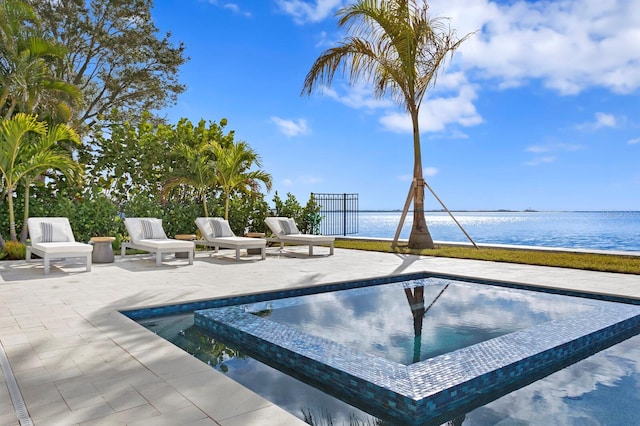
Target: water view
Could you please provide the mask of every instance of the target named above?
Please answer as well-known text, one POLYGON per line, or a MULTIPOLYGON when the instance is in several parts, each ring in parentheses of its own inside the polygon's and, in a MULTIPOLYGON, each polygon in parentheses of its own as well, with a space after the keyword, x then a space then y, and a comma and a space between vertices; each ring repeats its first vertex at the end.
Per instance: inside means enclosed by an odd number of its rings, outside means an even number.
MULTIPOLYGON (((545 247, 561 247, 606 250, 640 251, 640 211, 635 211, 601 212, 453 212, 454 216, 476 243, 527 245, 545 247)), ((369 237, 394 238, 401 212, 359 212, 358 233, 354 236, 369 237)), ((446 212, 426 212, 426 219, 433 239, 439 241, 468 242, 467 238, 446 212)), ((404 239, 409 237, 412 217, 409 213, 399 238, 404 239)))

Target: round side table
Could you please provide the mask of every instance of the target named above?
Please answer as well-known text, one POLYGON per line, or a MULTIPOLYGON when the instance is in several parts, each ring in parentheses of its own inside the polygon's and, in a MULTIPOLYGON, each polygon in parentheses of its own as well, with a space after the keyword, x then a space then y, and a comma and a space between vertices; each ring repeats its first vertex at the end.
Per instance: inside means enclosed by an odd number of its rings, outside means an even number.
MULTIPOLYGON (((174 238, 178 240, 187 241, 192 241, 196 239, 197 238, 195 234, 176 234, 174 238)), ((176 258, 188 258, 188 253, 186 252, 176 252, 175 255, 176 258)))
POLYGON ((114 255, 113 251, 112 246, 113 241, 115 241, 115 237, 93 237, 90 239, 90 243, 93 244, 92 259, 92 263, 110 263, 114 262, 114 255))

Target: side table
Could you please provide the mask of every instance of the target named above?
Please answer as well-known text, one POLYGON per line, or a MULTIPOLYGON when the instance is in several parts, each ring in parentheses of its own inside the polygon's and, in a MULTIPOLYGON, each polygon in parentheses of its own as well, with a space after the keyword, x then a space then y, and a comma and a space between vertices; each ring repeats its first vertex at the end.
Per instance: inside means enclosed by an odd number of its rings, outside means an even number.
POLYGON ((113 241, 115 241, 115 237, 93 237, 90 239, 90 243, 93 244, 92 259, 92 263, 110 263, 114 262, 114 255, 113 251, 112 246, 113 241))
MULTIPOLYGON (((174 238, 178 240, 187 241, 192 241, 196 239, 197 238, 195 234, 176 234, 174 238)), ((188 253, 186 252, 176 252, 175 255, 176 258, 188 258, 188 253)))
MULTIPOLYGON (((248 232, 243 236, 250 238, 263 238, 265 237, 265 233, 257 232, 248 232)), ((249 248, 251 249, 247 249, 247 254, 254 255, 259 254, 257 255, 261 254, 261 248, 249 248)))

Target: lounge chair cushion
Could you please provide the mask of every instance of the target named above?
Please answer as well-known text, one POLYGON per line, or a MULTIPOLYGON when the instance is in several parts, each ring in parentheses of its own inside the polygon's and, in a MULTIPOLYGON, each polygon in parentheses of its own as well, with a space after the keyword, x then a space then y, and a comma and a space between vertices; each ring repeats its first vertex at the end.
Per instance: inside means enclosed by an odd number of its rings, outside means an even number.
POLYGON ((300 234, 300 232, 297 227, 295 221, 291 218, 286 218, 288 219, 283 219, 279 220, 281 229, 282 229, 282 233, 285 235, 295 235, 300 234))
POLYGON ((229 225, 228 221, 224 219, 212 218, 210 221, 211 227, 213 231, 213 238, 228 237, 233 237, 235 236, 229 225))
POLYGON ((158 220, 142 219, 140 222, 142 234, 142 239, 168 239, 163 229, 162 222, 158 220))
POLYGON ((41 237, 40 242, 46 243, 61 242, 66 242, 75 241, 69 237, 65 224, 46 221, 42 221, 40 224, 41 237))
POLYGON ((63 242, 45 242, 33 244, 32 245, 33 250, 37 252, 37 251, 46 252, 47 254, 54 255, 60 253, 67 254, 71 253, 76 254, 80 256, 85 253, 91 253, 93 250, 93 246, 84 243, 74 242, 70 242, 67 241, 63 242))

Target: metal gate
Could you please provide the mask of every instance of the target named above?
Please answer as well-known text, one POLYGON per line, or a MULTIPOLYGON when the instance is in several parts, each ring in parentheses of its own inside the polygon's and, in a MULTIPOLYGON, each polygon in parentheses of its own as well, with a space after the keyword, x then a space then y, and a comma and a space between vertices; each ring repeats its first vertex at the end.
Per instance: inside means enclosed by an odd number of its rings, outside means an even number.
POLYGON ((320 225, 320 233, 323 235, 342 235, 344 236, 358 233, 358 194, 351 194, 311 193, 315 201, 320 207, 320 214, 322 218, 320 225))

